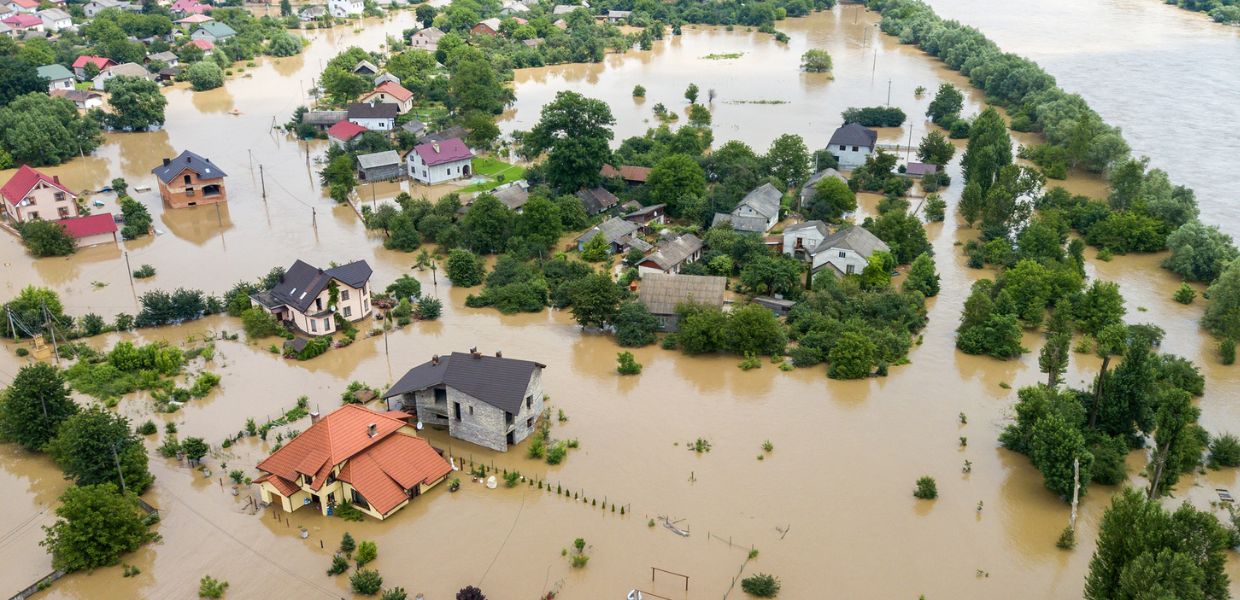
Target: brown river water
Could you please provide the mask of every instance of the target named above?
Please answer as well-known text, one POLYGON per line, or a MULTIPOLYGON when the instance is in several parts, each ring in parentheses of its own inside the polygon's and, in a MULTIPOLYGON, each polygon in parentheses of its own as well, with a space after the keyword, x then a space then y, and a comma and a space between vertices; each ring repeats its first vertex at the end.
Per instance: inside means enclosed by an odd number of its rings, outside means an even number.
MULTIPOLYGON (((282 361, 259 344, 221 340, 209 369, 223 376, 220 389, 170 415, 153 414, 151 401, 139 394, 122 401, 118 410, 136 420, 176 421, 182 436, 202 436, 216 445, 211 478, 151 454, 157 482, 145 498, 162 510, 161 541, 124 558, 142 573, 123 579, 120 566, 68 576, 40 598, 192 598, 202 574, 229 580, 229 597, 347 597, 347 580, 324 575, 342 531, 377 542, 384 584, 443 600, 468 583, 478 585, 493 599, 532 599, 556 589, 560 598, 611 599, 638 587, 673 599, 741 597, 737 575, 770 572, 783 579, 782 598, 1079 598, 1102 511, 1114 490, 1095 486, 1083 501, 1076 551, 1062 552, 1053 545, 1068 518, 1068 507, 1045 490, 1028 460, 997 447, 1018 387, 1038 382, 1037 335, 1026 336, 1031 353, 1010 362, 965 356, 954 350, 953 331, 970 282, 989 273, 966 268, 956 246, 974 234, 951 220, 927 226, 943 281, 943 292, 929 302, 930 323, 908 366, 893 368, 888 378, 846 382, 826 380, 823 369, 739 371, 736 357, 689 358, 653 347, 634 351, 644 373, 623 379, 614 373, 617 348, 610 338, 582 333, 564 311, 512 316, 462 306, 467 292, 416 270, 426 292, 445 300, 444 317, 299 363, 282 361), (221 452, 217 443, 252 419, 275 418, 302 394, 327 413, 351 379, 383 387, 432 354, 473 347, 547 363, 544 383, 553 407, 568 414, 552 434, 581 441, 561 466, 526 460, 522 448, 501 456, 430 432, 427 437, 459 457, 495 463, 629 508, 624 517, 527 487, 491 490, 467 481, 456 495, 438 487, 385 522, 350 523, 303 512, 249 514, 244 499, 218 480, 229 468, 251 468, 271 447, 250 439, 221 452), (588 541, 589 566, 574 571, 560 552, 579 536, 588 541), (940 499, 924 503, 911 497, 913 482, 924 474, 938 478, 940 499), (647 521, 668 514, 692 533, 686 539, 647 521), (711 441, 710 453, 691 454, 684 443, 700 436, 711 441), (651 582, 652 566, 690 576, 688 592, 679 578, 660 574, 651 582), (757 460, 764 439, 775 445, 764 461, 757 460)), ((230 203, 220 214, 210 206, 170 214, 142 193, 164 235, 125 244, 133 266, 150 262, 159 272, 135 291, 186 286, 222 293, 234 282, 301 258, 319 263, 365 257, 375 268, 378 287, 410 270, 412 256, 385 251, 348 208, 335 207, 320 191, 300 146, 267 128, 286 119, 323 62, 348 44, 373 49, 412 20, 408 13, 353 31, 319 32, 303 56, 266 61, 211 93, 169 90, 168 127, 159 133, 113 136, 95 156, 50 170, 75 189, 98 188, 120 173, 134 186, 153 184, 149 168, 188 145, 229 171, 230 203), (259 163, 267 176, 268 201, 260 198, 259 163)), ((874 17, 848 7, 779 25, 792 37, 786 48, 757 33, 694 29, 649 51, 609 57, 602 65, 571 65, 518 72, 516 105, 501 125, 506 131, 530 127, 540 106, 559 89, 575 89, 612 103, 618 139, 644 131, 651 114, 629 96, 634 84, 647 86, 646 107, 660 102, 680 110, 688 81, 719 92, 714 104, 716 143, 738 138, 762 151, 780 133, 795 131, 820 148, 847 106, 884 103, 890 78, 892 104, 921 115, 930 98, 914 99, 913 88, 963 80, 914 50, 877 34, 874 17), (798 73, 799 56, 808 47, 826 47, 836 59, 834 78, 798 73), (705 54, 743 52, 738 60, 704 60, 705 54), (734 104, 762 99, 787 101, 780 105, 734 104)), ((1213 359, 1212 344, 1196 327, 1202 305, 1180 306, 1169 298, 1176 281, 1157 267, 1159 256, 1090 263, 1091 275, 1121 282, 1133 322, 1154 321, 1169 332, 1164 348, 1198 362, 1208 379, 1201 423, 1210 431, 1238 430, 1240 378, 1213 359)), ((51 570, 38 541, 65 482, 49 460, 0 445, 0 479, 11 491, 0 514, 0 596, 16 591, 51 570)), ((65 259, 30 260, 15 239, 0 237, 5 298, 31 282, 56 288, 71 314, 134 312, 136 304, 120 249, 94 248, 65 259)), ((182 326, 89 340, 103 348, 125 337, 181 343, 205 333, 240 329, 236 319, 214 317, 182 326)), ((1215 487, 1237 487, 1235 470, 1183 479, 1175 495, 1207 508, 1215 487)), ((1067 381, 1082 386, 1098 368, 1096 359, 1076 354, 1067 381)), ((0 352, 0 380, 8 382, 23 360, 0 352)), ((1079 177, 1068 184, 1083 193, 1101 194, 1099 180, 1079 177)), ((906 142, 908 128, 882 130, 884 143, 906 142)), ((910 120, 915 143, 929 126, 918 116, 910 120)), ((1145 457, 1135 452, 1129 461, 1135 485, 1145 457)), ((967 113, 980 110, 978 94, 966 90, 967 113)), ((945 193, 954 205, 961 185, 945 193)))

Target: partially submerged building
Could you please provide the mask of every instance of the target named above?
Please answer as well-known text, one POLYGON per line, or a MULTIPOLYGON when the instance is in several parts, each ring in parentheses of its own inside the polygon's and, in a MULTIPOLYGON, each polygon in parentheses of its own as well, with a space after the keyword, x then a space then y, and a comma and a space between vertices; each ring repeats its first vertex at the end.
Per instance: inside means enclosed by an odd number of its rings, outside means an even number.
POLYGON ((502 452, 522 441, 536 430, 538 417, 543 413, 544 397, 540 373, 547 366, 534 361, 506 358, 498 351, 495 356, 484 355, 474 349, 467 353, 455 352, 445 356, 434 355, 429 361, 411 369, 383 395, 389 408, 414 413, 419 423, 449 430, 449 436, 502 452))
POLYGON ((655 273, 649 273, 642 276, 638 288, 638 299, 658 321, 661 330, 671 332, 677 331, 679 318, 676 307, 684 303, 690 303, 719 308, 723 306, 727 281, 726 277, 655 273))
POLYGON ((291 325, 303 333, 316 336, 329 335, 336 331, 335 315, 349 321, 358 321, 370 315, 372 311, 369 281, 373 271, 366 261, 361 260, 323 270, 298 259, 285 273, 272 290, 251 294, 250 299, 280 321, 291 325))
POLYGON ((215 204, 227 201, 227 193, 224 183, 225 173, 208 159, 188 150, 184 151, 174 159, 165 158, 162 164, 151 170, 158 180, 158 185, 161 197, 166 204, 173 208, 182 208, 200 205, 215 204))

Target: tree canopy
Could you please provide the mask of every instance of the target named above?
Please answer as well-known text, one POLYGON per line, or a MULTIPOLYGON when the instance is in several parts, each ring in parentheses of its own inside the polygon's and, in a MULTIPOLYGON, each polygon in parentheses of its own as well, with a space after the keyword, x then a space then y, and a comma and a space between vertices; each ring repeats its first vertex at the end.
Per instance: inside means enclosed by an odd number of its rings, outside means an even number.
POLYGON ((10 386, 0 393, 0 439, 18 443, 30 450, 42 450, 55 435, 60 425, 78 412, 78 408, 69 395, 69 390, 61 371, 52 365, 36 362, 21 368, 10 386))
POLYGON ((530 155, 547 154, 545 169, 548 183, 557 190, 568 192, 596 185, 601 179, 600 170, 610 157, 609 143, 613 136, 611 128, 615 120, 608 105, 604 101, 588 98, 573 91, 560 91, 552 102, 543 106, 539 123, 522 137, 524 151, 530 155))

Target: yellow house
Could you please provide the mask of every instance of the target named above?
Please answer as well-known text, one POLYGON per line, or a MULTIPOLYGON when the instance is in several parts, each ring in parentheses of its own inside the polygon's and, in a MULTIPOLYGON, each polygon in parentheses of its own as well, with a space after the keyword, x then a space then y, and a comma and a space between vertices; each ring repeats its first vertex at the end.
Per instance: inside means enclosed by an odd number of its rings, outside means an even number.
POLYGON ((385 519, 447 477, 452 471, 452 466, 424 439, 417 436, 414 428, 406 421, 412 416, 401 411, 375 412, 359 405, 349 404, 320 419, 315 416, 313 425, 260 463, 257 468, 265 473, 254 481, 259 484, 262 501, 290 512, 311 504, 325 516, 332 507, 346 501, 373 518, 385 519))
POLYGON ((358 261, 324 270, 298 260, 285 273, 278 284, 271 290, 251 295, 251 299, 281 321, 291 323, 302 332, 316 336, 333 334, 336 330, 335 319, 336 314, 349 321, 359 321, 372 313, 369 279, 374 270, 364 261, 358 261))

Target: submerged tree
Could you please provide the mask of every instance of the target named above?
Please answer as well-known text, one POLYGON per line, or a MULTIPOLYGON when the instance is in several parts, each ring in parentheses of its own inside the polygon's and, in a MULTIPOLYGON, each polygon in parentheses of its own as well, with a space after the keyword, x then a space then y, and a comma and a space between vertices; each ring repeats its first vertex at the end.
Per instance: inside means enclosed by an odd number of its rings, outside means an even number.
POLYGON ((612 126, 616 122, 609 107, 604 101, 588 98, 573 91, 560 91, 552 102, 543 106, 539 123, 522 137, 524 150, 529 155, 547 154, 545 169, 548 184, 563 192, 573 192, 581 188, 597 185, 601 178, 600 171, 610 156, 609 142, 613 137, 612 126))

